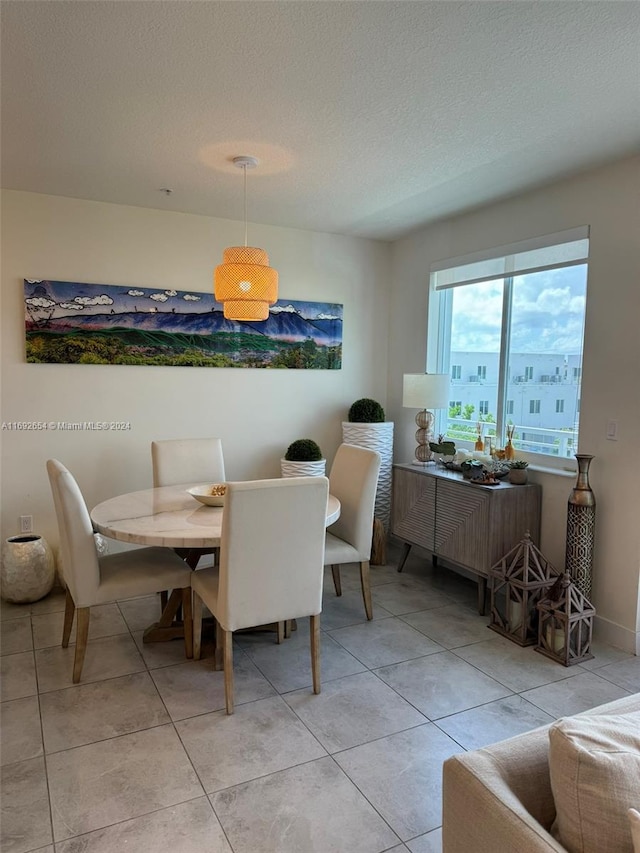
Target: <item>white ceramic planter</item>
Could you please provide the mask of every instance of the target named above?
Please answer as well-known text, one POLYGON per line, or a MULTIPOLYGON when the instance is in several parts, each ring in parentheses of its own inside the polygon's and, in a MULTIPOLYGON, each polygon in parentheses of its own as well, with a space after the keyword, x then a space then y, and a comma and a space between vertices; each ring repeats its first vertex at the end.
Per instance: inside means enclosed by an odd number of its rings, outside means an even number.
MULTIPOLYGON (((381 457, 381 463, 375 505, 375 519, 384 527, 384 536, 388 533, 390 521, 392 489, 393 442, 394 422, 368 423, 362 423, 342 422, 343 442, 377 451, 381 457)), ((371 562, 375 564, 382 564, 387 560, 383 543, 373 549, 371 562)))
POLYGON ((52 589, 55 579, 55 565, 52 550, 44 538, 35 534, 26 534, 19 536, 11 537, 4 542, 2 549, 2 566, 0 572, 1 589, 0 594, 3 599, 12 603, 25 603, 34 602, 46 596, 52 589))
POLYGON ((508 477, 510 483, 518 485, 522 485, 527 484, 528 480, 528 469, 513 469, 513 468, 509 470, 508 477))
POLYGON ((314 462, 308 461, 292 461, 281 458, 281 473, 282 477, 317 476, 325 476, 326 460, 322 459, 314 462))

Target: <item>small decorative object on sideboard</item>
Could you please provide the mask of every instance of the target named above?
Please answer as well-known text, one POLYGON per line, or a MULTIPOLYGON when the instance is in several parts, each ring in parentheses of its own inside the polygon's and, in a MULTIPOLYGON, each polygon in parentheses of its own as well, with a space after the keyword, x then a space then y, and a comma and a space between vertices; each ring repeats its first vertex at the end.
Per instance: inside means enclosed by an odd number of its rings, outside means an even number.
POLYGON ((394 424, 392 421, 385 421, 385 411, 378 402, 370 398, 362 398, 355 401, 351 406, 348 413, 348 421, 342 423, 342 434, 344 443, 376 451, 381 455, 381 461, 375 502, 372 551, 370 562, 374 565, 383 565, 386 561, 386 538, 390 523, 391 505, 393 443, 394 424))
POLYGON ((580 591, 568 572, 564 572, 536 606, 539 613, 538 642, 535 650, 567 667, 593 658, 591 648, 593 621, 595 610, 590 602, 580 591))
POLYGON ((283 459, 281 459, 281 477, 314 476, 324 476, 326 467, 326 461, 318 444, 313 439, 298 439, 290 444, 283 459))
POLYGON ((28 534, 11 537, 5 540, 2 550, 2 565, 0 574, 1 596, 5 601, 18 604, 38 601, 51 591, 55 580, 55 563, 51 548, 42 536, 34 534, 28 534))
POLYGON ((512 461, 515 457, 515 450, 512 442, 514 434, 515 429, 515 425, 507 425, 506 429, 507 437, 507 442, 504 449, 504 459, 507 461, 512 461))
POLYGON ((535 605, 553 584, 558 574, 556 570, 533 543, 528 532, 524 538, 497 563, 490 569, 491 607, 490 628, 522 646, 532 645, 538 641, 538 612, 535 605))
POLYGON ((523 460, 514 460, 509 463, 509 472, 508 474, 509 482, 516 485, 525 485, 528 480, 528 471, 527 471, 529 463, 523 460))
POLYGON ((477 451, 484 451, 485 447, 484 448, 483 434, 484 426, 483 422, 479 421, 476 425, 477 431, 477 437, 474 448, 477 451))
POLYGON ((590 599, 592 587, 592 573, 594 546, 596 499, 589 482, 589 468, 594 456, 585 454, 575 454, 578 465, 578 475, 577 480, 568 500, 565 567, 584 596, 590 599))

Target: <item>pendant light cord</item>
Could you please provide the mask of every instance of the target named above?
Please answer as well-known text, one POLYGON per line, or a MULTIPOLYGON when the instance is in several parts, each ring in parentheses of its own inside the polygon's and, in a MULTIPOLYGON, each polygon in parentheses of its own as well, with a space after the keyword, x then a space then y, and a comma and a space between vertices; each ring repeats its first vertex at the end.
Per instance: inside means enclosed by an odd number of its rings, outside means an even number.
POLYGON ((247 166, 243 164, 244 182, 244 220, 245 228, 244 239, 244 243, 245 249, 248 245, 247 232, 247 166))

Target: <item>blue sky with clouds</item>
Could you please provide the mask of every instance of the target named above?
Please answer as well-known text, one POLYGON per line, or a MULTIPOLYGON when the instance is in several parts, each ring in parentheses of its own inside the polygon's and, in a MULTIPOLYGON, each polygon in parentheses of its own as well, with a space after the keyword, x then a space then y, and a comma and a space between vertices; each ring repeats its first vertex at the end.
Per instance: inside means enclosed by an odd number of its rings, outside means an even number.
MULTIPOLYGON (((515 277, 514 281, 510 348, 512 352, 527 353, 551 353, 576 354, 582 351, 586 289, 587 265, 580 265, 515 277)), ((451 351, 499 352, 502 319, 503 285, 501 280, 453 288, 453 314, 451 340, 451 351)))

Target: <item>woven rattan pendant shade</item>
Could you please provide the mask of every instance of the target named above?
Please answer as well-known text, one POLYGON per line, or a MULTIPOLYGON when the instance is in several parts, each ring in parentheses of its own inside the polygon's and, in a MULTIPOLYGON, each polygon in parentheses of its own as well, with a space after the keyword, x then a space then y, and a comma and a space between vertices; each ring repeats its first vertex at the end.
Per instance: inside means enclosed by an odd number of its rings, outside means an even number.
POLYGON ((224 315, 225 319, 250 320, 264 320, 268 318, 269 306, 277 301, 278 273, 269 266, 268 256, 264 250, 252 247, 229 247, 223 251, 223 263, 215 268, 214 285, 215 299, 224 304, 224 315))
POLYGON ((246 169, 255 167, 258 161, 254 157, 242 156, 234 158, 233 163, 244 171, 245 245, 226 248, 223 253, 223 263, 216 267, 214 275, 214 291, 215 299, 223 304, 225 319, 245 321, 265 321, 269 315, 269 306, 277 302, 278 288, 278 272, 270 267, 267 253, 259 248, 247 246, 246 169))

